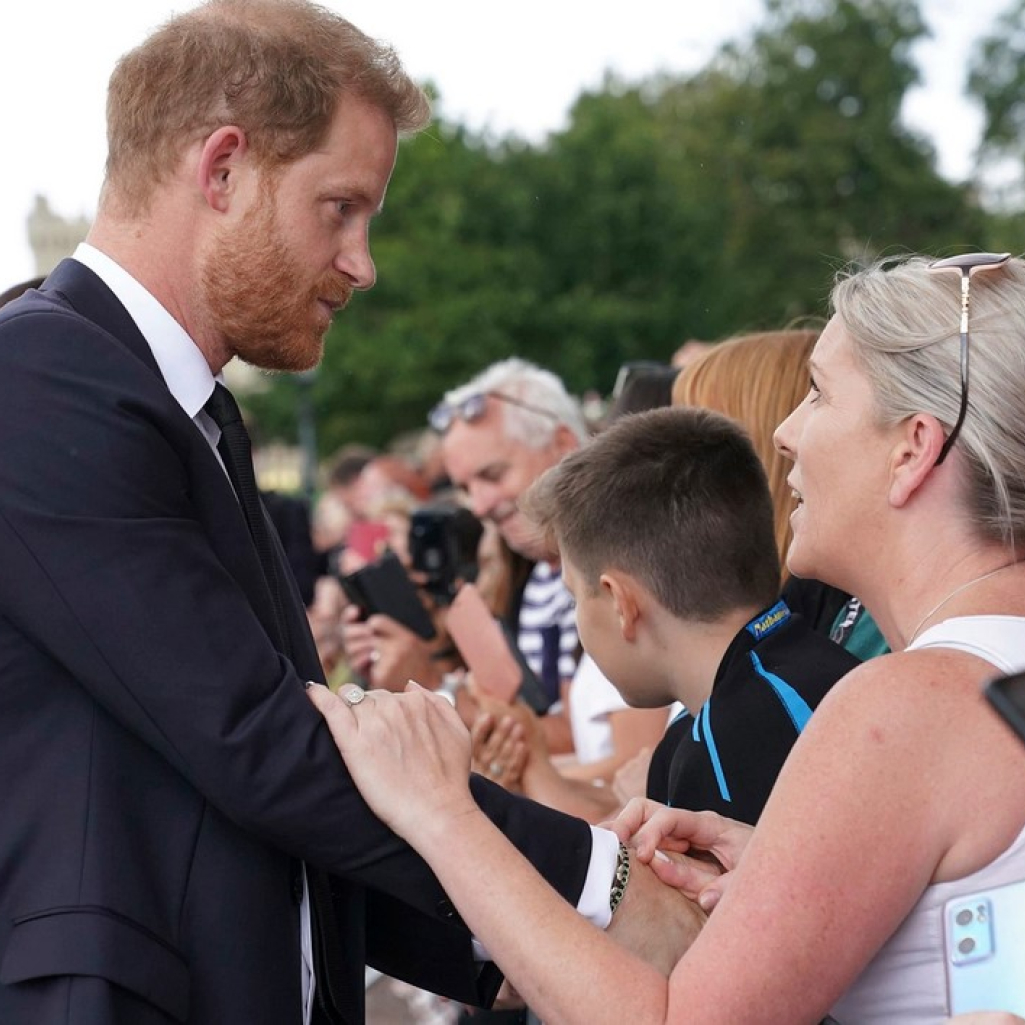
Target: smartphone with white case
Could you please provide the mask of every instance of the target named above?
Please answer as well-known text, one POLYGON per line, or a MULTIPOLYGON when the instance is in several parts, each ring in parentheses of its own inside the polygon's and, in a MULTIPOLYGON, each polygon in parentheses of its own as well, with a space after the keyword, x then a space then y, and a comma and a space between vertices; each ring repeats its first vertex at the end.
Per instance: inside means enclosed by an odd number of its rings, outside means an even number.
POLYGON ((1011 1012, 1025 1017, 1025 881, 989 889, 950 900, 944 906, 945 966, 950 1014, 987 1010, 1011 1012))

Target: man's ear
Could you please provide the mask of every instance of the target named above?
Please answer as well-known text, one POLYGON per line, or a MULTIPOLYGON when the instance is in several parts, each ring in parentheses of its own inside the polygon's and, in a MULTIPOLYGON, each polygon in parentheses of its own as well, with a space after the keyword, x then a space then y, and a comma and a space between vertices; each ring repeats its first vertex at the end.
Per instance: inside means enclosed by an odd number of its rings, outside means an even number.
POLYGON ((558 455, 560 459, 580 447, 580 440, 572 430, 564 424, 560 424, 556 427, 551 444, 558 455))
POLYGON ((888 498, 891 506, 898 508, 904 506, 924 483, 935 466, 945 440, 944 428, 937 418, 929 414, 919 413, 910 417, 903 423, 899 437, 891 453, 890 464, 890 481, 888 498))
POLYGON ((237 126, 222 126, 206 138, 201 150, 196 170, 197 184, 210 208, 223 213, 228 209, 232 195, 236 190, 238 173, 241 162, 247 155, 248 145, 245 132, 237 126))
POLYGON ((612 602, 618 621, 621 634, 625 641, 632 642, 636 639, 637 630, 641 612, 636 582, 630 575, 618 570, 608 570, 600 575, 599 585, 612 602))

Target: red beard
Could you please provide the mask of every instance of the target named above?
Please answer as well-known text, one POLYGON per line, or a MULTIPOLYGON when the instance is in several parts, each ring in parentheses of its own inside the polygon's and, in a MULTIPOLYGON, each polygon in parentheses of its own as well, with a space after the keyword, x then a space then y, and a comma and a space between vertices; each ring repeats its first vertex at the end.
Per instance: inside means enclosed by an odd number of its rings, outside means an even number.
POLYGON ((297 259, 292 255, 277 224, 277 209, 272 195, 265 194, 238 227, 222 233, 215 242, 203 272, 204 297, 213 327, 222 337, 228 350, 244 361, 265 370, 302 371, 316 366, 322 357, 324 337, 331 323, 331 312, 347 305, 353 290, 349 282, 336 273, 329 273, 307 287, 297 259), (320 299, 332 305, 330 311, 320 299))

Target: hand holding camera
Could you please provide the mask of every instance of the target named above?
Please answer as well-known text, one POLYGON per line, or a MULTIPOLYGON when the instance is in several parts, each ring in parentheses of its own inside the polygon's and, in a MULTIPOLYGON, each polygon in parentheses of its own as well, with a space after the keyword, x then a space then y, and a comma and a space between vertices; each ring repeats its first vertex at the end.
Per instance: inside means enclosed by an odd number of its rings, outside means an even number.
POLYGON ((442 680, 443 668, 441 662, 433 657, 438 647, 438 641, 426 641, 397 621, 385 615, 373 615, 364 624, 354 624, 354 629, 364 627, 372 649, 364 673, 371 687, 401 692, 411 678, 428 689, 436 689, 442 680))

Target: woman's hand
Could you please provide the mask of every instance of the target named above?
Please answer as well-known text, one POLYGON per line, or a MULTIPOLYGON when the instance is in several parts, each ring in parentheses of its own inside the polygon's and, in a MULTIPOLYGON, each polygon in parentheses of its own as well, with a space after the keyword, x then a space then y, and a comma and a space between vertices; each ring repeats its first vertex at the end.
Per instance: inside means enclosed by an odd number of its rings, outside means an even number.
POLYGON ((672 809, 648 799, 633 799, 616 819, 606 825, 615 832, 622 842, 632 844, 639 860, 650 864, 654 872, 664 883, 676 887, 697 901, 706 912, 710 912, 719 901, 730 880, 730 874, 739 862, 753 832, 753 827, 708 811, 695 812, 681 809, 672 809))
POLYGON ((308 688, 308 696, 324 718, 359 791, 378 817, 417 848, 432 835, 448 828, 454 817, 478 809, 468 789, 470 743, 468 733, 451 703, 411 682, 403 695, 380 691, 364 692, 353 684, 344 685, 337 694, 315 683, 308 688))

